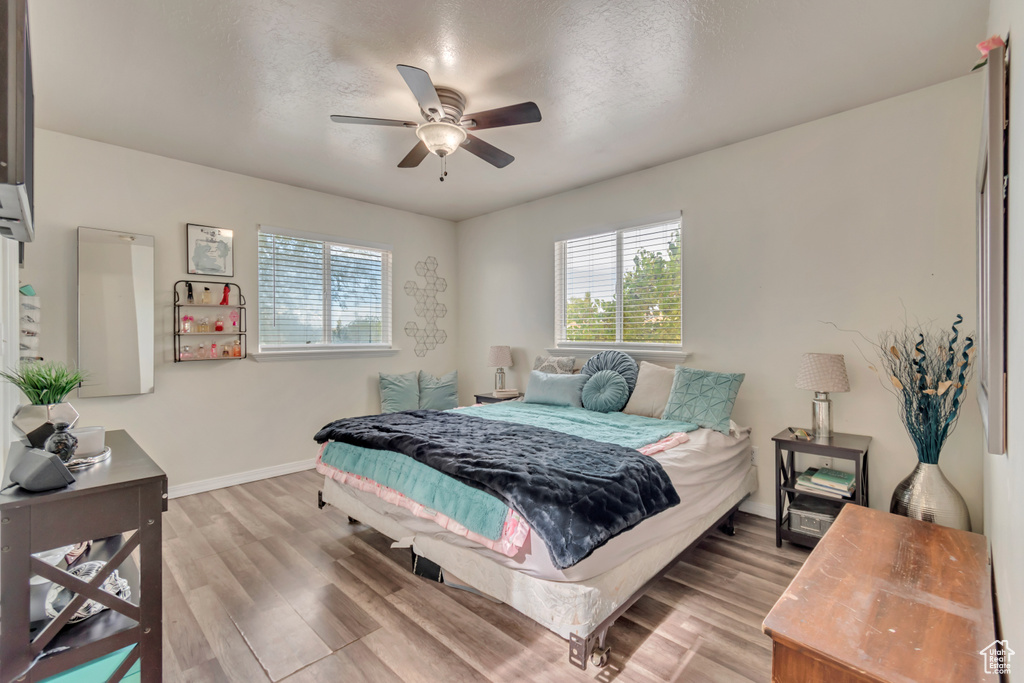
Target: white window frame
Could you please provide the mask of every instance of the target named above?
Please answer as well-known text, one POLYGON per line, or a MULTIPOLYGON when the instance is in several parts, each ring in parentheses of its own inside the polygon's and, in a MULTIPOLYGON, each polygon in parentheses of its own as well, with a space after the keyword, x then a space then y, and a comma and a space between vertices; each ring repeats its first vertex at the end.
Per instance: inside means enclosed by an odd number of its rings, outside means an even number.
MULTIPOLYGON (((680 344, 627 342, 620 341, 623 334, 622 307, 617 307, 616 326, 616 335, 619 341, 610 342, 588 341, 573 342, 566 339, 566 294, 565 290, 566 256, 566 242, 578 239, 616 234, 616 301, 622 301, 623 272, 623 234, 629 232, 676 221, 680 236, 680 247, 682 251, 682 217, 680 211, 669 214, 631 223, 605 227, 599 231, 592 231, 559 238, 555 243, 554 273, 555 287, 554 346, 545 350, 550 354, 558 356, 570 356, 582 353, 593 353, 609 349, 621 350, 638 359, 656 361, 683 361, 690 357, 689 353, 683 350, 683 337, 684 303, 681 297, 680 314, 680 344)), ((682 287, 683 267, 681 263, 680 268, 680 286, 682 287)))
POLYGON ((394 346, 392 268, 393 250, 392 245, 358 240, 264 225, 259 225, 256 243, 257 279, 257 294, 256 313, 258 352, 250 355, 258 362, 266 361, 333 358, 359 356, 382 356, 396 354, 401 350, 394 346), (382 260, 381 323, 387 329, 386 341, 374 344, 326 344, 264 345, 261 337, 259 307, 259 233, 321 242, 327 247, 324 251, 324 295, 323 299, 324 313, 324 339, 330 338, 330 310, 331 302, 329 294, 330 280, 330 246, 379 251, 386 256, 382 260))

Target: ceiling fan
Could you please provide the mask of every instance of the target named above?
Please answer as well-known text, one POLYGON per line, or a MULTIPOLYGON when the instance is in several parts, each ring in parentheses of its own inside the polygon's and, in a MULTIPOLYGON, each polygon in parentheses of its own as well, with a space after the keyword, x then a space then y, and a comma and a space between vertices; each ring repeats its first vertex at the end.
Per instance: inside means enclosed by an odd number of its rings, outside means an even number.
MULTIPOLYGON (((435 87, 426 71, 412 66, 398 64, 397 68, 419 103, 425 123, 388 119, 336 115, 331 116, 332 122, 341 123, 414 128, 420 142, 398 163, 398 168, 412 168, 418 166, 428 154, 432 153, 444 159, 461 147, 498 168, 503 168, 514 161, 513 156, 473 135, 469 131, 539 122, 542 116, 535 102, 526 102, 467 115, 463 114, 466 103, 464 95, 458 91, 448 87, 435 87)), ((447 173, 443 170, 442 181, 447 173)))

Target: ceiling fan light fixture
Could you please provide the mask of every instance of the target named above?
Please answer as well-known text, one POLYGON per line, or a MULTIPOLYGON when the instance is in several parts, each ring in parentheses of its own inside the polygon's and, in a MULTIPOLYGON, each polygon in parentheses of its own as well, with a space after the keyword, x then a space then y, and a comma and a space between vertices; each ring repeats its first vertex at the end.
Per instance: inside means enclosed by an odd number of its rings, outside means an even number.
POLYGON ((430 152, 442 157, 446 156, 457 150, 467 137, 467 132, 460 126, 446 122, 427 122, 419 125, 416 130, 416 135, 426 146, 430 152))

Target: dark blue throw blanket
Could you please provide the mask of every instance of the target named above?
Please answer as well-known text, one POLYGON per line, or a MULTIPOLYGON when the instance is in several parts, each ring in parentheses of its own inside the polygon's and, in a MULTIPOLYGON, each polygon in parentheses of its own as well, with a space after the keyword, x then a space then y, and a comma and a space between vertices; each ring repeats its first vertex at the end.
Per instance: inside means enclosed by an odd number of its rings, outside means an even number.
POLYGON ((407 455, 466 484, 492 494, 523 516, 549 549, 554 566, 562 570, 577 563, 618 534, 681 501, 665 471, 655 459, 623 446, 585 439, 544 428, 492 420, 450 412, 421 410, 338 420, 322 428, 314 438, 319 443, 332 440, 372 449, 395 451, 407 455))

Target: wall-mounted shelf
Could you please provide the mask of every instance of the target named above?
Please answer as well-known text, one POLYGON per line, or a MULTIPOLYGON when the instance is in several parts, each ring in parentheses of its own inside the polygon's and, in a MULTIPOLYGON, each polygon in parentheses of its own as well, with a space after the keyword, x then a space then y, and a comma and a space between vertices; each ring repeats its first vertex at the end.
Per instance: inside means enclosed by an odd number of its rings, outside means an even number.
POLYGON ((245 298, 237 284, 228 282, 193 280, 178 280, 174 286, 173 326, 174 332, 174 362, 185 362, 219 360, 239 360, 247 357, 246 331, 247 322, 245 298), (204 315, 194 316, 189 313, 189 309, 219 309, 225 311, 224 330, 214 331, 215 319, 209 322, 209 331, 196 331, 198 320, 190 320, 191 329, 185 332, 183 316, 194 318, 212 317, 204 315), (228 304, 201 303, 203 289, 209 285, 211 299, 221 300, 226 286, 228 292, 228 304), (197 357, 201 345, 205 354, 209 354, 211 343, 217 344, 217 357, 197 357), (232 325, 229 312, 237 312, 237 325, 232 325), (189 288, 191 284, 192 300, 189 300, 189 288), (222 355, 225 348, 229 350, 229 355, 222 355))

